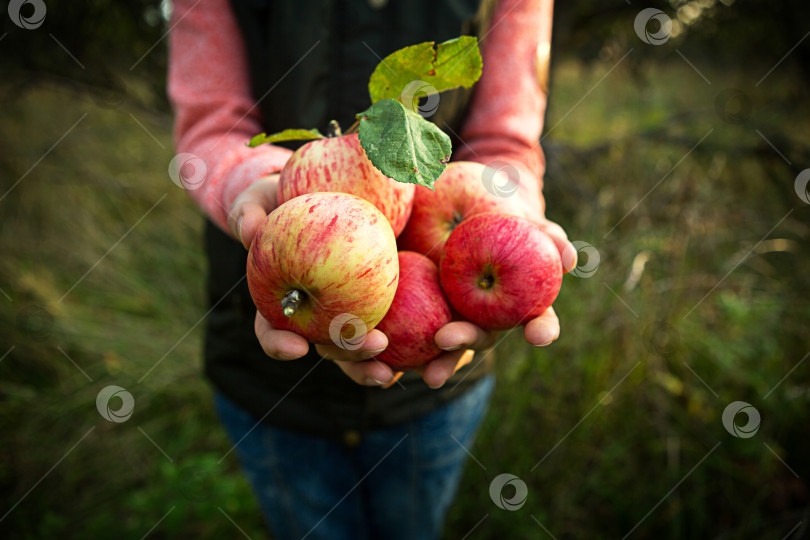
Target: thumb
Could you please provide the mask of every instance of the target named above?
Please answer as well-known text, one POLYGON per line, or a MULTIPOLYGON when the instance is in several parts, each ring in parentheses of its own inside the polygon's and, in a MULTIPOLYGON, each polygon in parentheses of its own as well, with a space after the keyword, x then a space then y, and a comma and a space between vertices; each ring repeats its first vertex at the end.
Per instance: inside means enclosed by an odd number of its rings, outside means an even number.
POLYGON ((549 220, 545 220, 537 225, 552 239, 560 254, 565 272, 569 272, 576 267, 577 261, 577 252, 575 248, 568 238, 563 228, 558 224, 549 220))
POLYGON ((232 234, 241 242, 245 249, 249 249, 254 238, 259 229, 267 217, 268 211, 262 206, 254 202, 246 202, 241 205, 238 210, 238 215, 231 229, 232 234))
POLYGON ((272 174, 258 180, 239 194, 233 202, 227 220, 227 224, 232 236, 241 242, 245 249, 249 249, 253 239, 266 217, 276 207, 276 193, 278 186, 279 174, 272 174))

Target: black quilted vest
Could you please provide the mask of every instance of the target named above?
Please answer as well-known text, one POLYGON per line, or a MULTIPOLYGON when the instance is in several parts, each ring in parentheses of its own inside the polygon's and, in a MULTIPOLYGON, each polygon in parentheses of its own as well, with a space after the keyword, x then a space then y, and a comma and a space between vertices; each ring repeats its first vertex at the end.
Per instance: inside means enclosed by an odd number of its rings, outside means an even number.
MULTIPOLYGON (((440 42, 464 34, 475 35, 492 2, 479 6, 480 0, 231 0, 231 5, 245 40, 251 74, 251 88, 262 114, 264 130, 269 133, 295 127, 325 129, 329 121, 336 118, 345 129, 353 123, 355 114, 369 107, 367 79, 381 58, 402 47, 426 41, 440 42)), ((388 426, 414 418, 458 396, 475 383, 484 370, 464 368, 439 391, 430 390, 417 374, 406 374, 400 383, 387 390, 357 386, 330 361, 320 361, 312 346, 308 356, 297 361, 281 362, 265 357, 252 330, 255 311, 244 277, 247 251, 209 222, 205 233, 209 266, 208 298, 213 307, 207 325, 205 355, 207 377, 227 397, 270 425, 334 438, 350 445, 360 440, 364 431, 388 426)), ((469 92, 456 92, 452 95, 442 94, 439 110, 430 119, 451 135, 459 132, 469 92)))

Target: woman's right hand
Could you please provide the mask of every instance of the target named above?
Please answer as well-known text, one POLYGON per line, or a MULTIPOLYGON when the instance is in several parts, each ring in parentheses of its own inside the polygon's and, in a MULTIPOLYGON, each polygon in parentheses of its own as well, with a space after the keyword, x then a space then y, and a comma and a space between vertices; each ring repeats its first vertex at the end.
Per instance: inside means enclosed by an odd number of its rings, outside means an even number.
POLYGON ((274 173, 258 180, 238 195, 231 206, 228 216, 227 223, 232 236, 241 242, 245 249, 249 249, 255 235, 268 214, 274 210, 277 205, 277 200, 276 196, 279 182, 279 173, 274 173))
MULTIPOLYGON (((365 386, 383 386, 392 382, 395 375, 391 368, 373 357, 386 348, 388 343, 387 336, 375 328, 366 335, 362 344, 357 350, 346 350, 334 345, 317 345, 316 349, 324 359, 331 360, 350 378, 356 383, 365 386)), ((305 338, 291 331, 274 328, 258 311, 255 320, 254 331, 266 355, 277 360, 294 360, 306 355, 309 349, 309 344, 305 338)))
MULTIPOLYGON (((240 241, 245 249, 249 248, 259 228, 268 214, 274 210, 277 205, 278 174, 271 174, 257 181, 237 196, 232 205, 228 217, 228 226, 232 235, 240 241)), ((378 330, 372 330, 366 335, 362 346, 356 350, 348 351, 335 346, 317 345, 320 356, 332 360, 355 382, 362 385, 377 386, 385 385, 393 380, 394 374, 390 368, 372 357, 387 347, 387 337, 378 330)), ((254 327, 255 334, 266 354, 275 360, 293 360, 306 355, 309 349, 309 344, 305 338, 293 332, 274 328, 261 314, 257 312, 254 327)))

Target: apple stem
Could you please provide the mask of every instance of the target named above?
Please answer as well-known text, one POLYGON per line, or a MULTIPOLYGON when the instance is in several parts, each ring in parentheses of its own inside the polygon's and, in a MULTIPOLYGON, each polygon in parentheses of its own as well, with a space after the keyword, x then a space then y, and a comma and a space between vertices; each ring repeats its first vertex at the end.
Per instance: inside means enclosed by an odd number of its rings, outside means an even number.
POLYGON ((451 227, 451 231, 463 221, 463 216, 461 215, 456 211, 454 211, 452 217, 451 227))
POLYGON ((342 135, 342 130, 337 120, 331 120, 328 125, 327 130, 327 134, 326 134, 328 138, 338 137, 342 135))
POLYGON ((286 317, 292 317, 296 312, 298 307, 303 299, 302 293, 296 289, 292 289, 286 293, 281 302, 283 313, 286 317))

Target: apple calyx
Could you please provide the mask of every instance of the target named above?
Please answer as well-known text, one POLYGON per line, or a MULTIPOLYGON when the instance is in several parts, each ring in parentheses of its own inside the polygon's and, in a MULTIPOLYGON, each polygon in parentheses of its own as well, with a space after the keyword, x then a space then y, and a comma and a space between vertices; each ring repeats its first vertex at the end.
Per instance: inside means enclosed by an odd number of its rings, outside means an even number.
POLYGON ((494 283, 495 279, 493 275, 491 267, 487 267, 478 282, 478 287, 485 290, 491 289, 494 283))
POLYGON ((295 288, 286 293, 281 302, 283 314, 287 317, 291 317, 296 313, 297 309, 303 300, 304 298, 303 293, 295 288))

